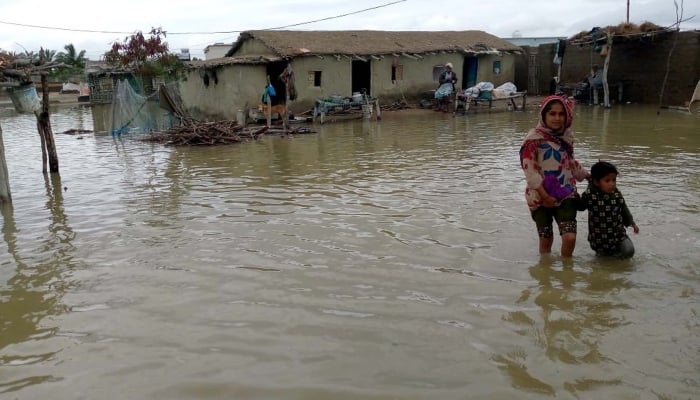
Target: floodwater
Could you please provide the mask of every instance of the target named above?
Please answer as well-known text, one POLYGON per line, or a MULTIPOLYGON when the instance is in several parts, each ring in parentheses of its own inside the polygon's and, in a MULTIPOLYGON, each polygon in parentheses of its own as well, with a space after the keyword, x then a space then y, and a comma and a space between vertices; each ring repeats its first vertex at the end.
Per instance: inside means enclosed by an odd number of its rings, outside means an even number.
POLYGON ((75 136, 58 134, 68 129, 93 129, 99 119, 89 108, 58 109, 52 117, 60 165, 60 176, 43 177, 34 116, 17 116, 4 108, 1 119, 14 206, 3 211, 3 241, 0 250, 0 397, 10 399, 448 399, 700 399, 700 116, 630 104, 609 109, 581 106, 576 109, 577 157, 586 166, 601 158, 614 162, 622 172, 617 181, 642 232, 632 237, 638 253, 628 261, 595 258, 586 241, 586 214, 579 214, 579 237, 573 260, 538 256, 536 232, 522 197, 524 182, 517 155, 523 133, 536 121, 535 112, 480 113, 454 117, 436 113, 389 114, 380 122, 362 120, 316 126, 316 133, 215 147, 174 148, 140 142, 136 136, 113 137, 103 133, 75 136))

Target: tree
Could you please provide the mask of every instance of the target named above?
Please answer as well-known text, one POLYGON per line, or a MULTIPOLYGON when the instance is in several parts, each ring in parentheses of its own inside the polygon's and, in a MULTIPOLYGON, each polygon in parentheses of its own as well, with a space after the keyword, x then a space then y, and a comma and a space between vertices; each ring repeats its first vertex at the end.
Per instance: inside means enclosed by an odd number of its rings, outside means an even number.
POLYGON ((54 59, 57 53, 55 50, 43 49, 42 54, 43 52, 45 62, 50 62, 54 61, 54 59))
POLYGON ((64 46, 65 52, 60 52, 54 56, 55 61, 61 62, 67 65, 71 66, 75 69, 84 69, 86 61, 85 54, 85 50, 82 50, 78 53, 72 43, 64 46))
POLYGON ((168 44, 164 39, 167 33, 160 28, 152 28, 147 39, 140 30, 123 40, 125 42, 117 42, 113 43, 111 50, 105 53, 105 59, 108 63, 122 67, 131 69, 138 74, 146 76, 152 76, 176 74, 182 69, 183 65, 177 56, 169 52, 168 44))

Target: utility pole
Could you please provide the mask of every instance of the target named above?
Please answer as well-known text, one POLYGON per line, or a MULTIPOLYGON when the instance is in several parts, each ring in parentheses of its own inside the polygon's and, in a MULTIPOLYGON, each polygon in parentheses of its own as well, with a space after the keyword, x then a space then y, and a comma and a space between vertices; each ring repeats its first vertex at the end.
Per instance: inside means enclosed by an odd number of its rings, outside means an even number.
POLYGON ((627 0, 627 6, 626 19, 626 23, 629 24, 629 12, 630 4, 630 0, 627 0))

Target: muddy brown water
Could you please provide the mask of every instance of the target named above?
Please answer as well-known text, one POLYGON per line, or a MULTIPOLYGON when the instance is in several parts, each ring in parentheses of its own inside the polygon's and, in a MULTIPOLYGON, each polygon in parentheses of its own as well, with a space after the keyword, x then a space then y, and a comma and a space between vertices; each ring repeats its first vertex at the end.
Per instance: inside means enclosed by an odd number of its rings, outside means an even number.
MULTIPOLYGON (((700 301, 700 116, 632 104, 609 109, 581 106, 576 109, 577 157, 586 166, 601 158, 614 162, 620 169, 619 185, 642 232, 632 237, 638 253, 629 262, 596 258, 586 243, 586 215, 580 214, 577 248, 571 261, 537 255, 537 237, 525 205, 517 152, 524 132, 535 123, 535 112, 476 113, 454 117, 437 113, 388 114, 381 122, 361 120, 315 126, 316 133, 286 138, 277 136, 231 146, 174 148, 140 142, 134 134, 116 138, 102 132, 77 136, 56 134, 61 174, 43 178, 34 117, 0 111, 14 206, 3 209, 3 241, 0 250, 0 397, 10 399, 533 399, 700 399, 700 301)), ((54 133, 74 129, 100 130, 100 111, 82 107, 57 109, 52 116, 54 133)))

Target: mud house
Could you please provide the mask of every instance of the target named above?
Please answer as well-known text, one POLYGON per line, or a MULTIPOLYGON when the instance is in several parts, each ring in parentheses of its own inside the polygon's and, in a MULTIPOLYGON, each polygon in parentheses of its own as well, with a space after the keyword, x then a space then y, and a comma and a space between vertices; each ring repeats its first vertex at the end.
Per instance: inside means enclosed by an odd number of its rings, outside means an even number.
POLYGON ((450 61, 459 75, 458 87, 465 88, 482 81, 488 81, 498 85, 515 80, 515 56, 521 52, 521 48, 507 41, 482 31, 399 32, 393 31, 247 31, 242 33, 224 57, 192 63, 186 80, 179 85, 185 106, 201 117, 234 119, 237 111, 258 105, 268 76, 279 96, 286 96, 284 84, 278 77, 289 63, 294 72, 297 98, 288 104, 291 109, 297 112, 309 109, 317 99, 333 96, 349 96, 360 91, 386 102, 404 98, 416 98, 437 87, 437 79, 445 64, 450 61))
MULTIPOLYGON (((602 28, 597 40, 592 38, 593 31, 580 33, 566 40, 567 44, 561 70, 562 89, 573 93, 577 85, 586 80, 594 64, 604 68, 606 57, 610 54, 607 79, 610 86, 610 98, 612 105, 626 102, 683 106, 690 100, 700 79, 700 31, 680 31, 646 23, 641 25, 623 24, 602 28), (609 44, 606 36, 607 32, 611 34, 609 44)), ((519 86, 527 86, 528 93, 545 94, 549 92, 550 81, 557 73, 557 66, 552 62, 557 49, 557 43, 531 44, 522 43, 523 53, 518 58, 514 83, 519 86)))

